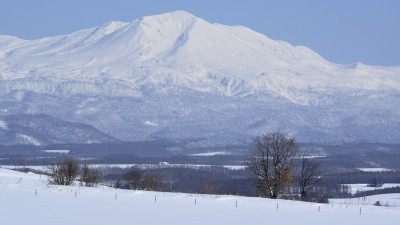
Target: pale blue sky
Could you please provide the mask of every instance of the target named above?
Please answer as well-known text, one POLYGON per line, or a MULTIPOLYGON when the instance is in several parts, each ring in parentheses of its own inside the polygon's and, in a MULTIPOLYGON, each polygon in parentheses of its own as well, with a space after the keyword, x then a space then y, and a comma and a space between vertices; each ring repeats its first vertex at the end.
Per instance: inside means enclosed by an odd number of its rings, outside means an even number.
POLYGON ((336 63, 347 64, 359 62, 371 65, 400 66, 400 0, 291 0, 242 0, 143 0, 139 1, 115 0, 110 1, 96 0, 0 0, 0 35, 10 35, 25 39, 32 39, 69 33, 81 29, 97 26, 110 21, 131 21, 140 17, 178 10, 186 11, 213 23, 219 23, 229 25, 244 25, 273 39, 286 41, 294 45, 306 45, 328 60, 336 63))

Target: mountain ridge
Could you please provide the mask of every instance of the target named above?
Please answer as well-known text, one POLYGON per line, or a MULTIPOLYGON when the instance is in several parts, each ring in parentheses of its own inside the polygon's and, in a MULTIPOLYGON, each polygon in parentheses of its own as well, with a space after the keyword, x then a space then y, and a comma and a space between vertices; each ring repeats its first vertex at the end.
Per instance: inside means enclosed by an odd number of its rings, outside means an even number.
MULTIPOLYGON (((114 21, 97 27, 81 30, 71 34, 45 38, 27 42, 31 42, 30 47, 47 41, 50 46, 40 46, 39 50, 35 50, 33 56, 48 55, 55 58, 59 55, 68 57, 76 51, 80 51, 83 46, 85 52, 94 51, 90 57, 80 53, 85 60, 80 60, 86 68, 100 60, 95 56, 105 57, 112 52, 117 51, 120 56, 133 55, 130 63, 135 66, 135 59, 137 64, 141 63, 145 64, 148 59, 159 62, 166 61, 165 67, 183 64, 192 66, 194 60, 201 63, 228 64, 223 66, 214 65, 206 69, 215 69, 214 67, 222 67, 216 69, 221 70, 246 63, 231 63, 232 58, 225 57, 231 53, 238 55, 245 50, 251 49, 245 53, 246 57, 252 57, 252 61, 260 60, 254 65, 264 65, 267 57, 271 58, 271 54, 275 57, 284 57, 284 59, 294 57, 303 59, 295 64, 303 63, 304 59, 309 63, 316 61, 326 67, 338 66, 327 61, 311 50, 304 46, 293 46, 283 41, 274 41, 263 35, 242 26, 231 27, 218 24, 211 24, 188 13, 178 11, 176 12, 142 18, 129 23, 118 22, 114 21), (214 54, 198 53, 203 49, 208 51, 207 42, 213 48, 220 48, 214 54), (93 43, 84 44, 88 39, 101 42, 102 49, 95 45, 93 49, 89 49, 93 43), (181 58, 170 59, 172 54, 183 54, 181 58), (234 42, 217 36, 233 36, 234 42), (183 17, 181 24, 176 25, 176 17, 183 17), (40 52, 40 48, 50 48, 50 52, 40 52), (233 45, 232 52, 224 53, 233 45), (268 45, 266 49, 261 49, 261 56, 259 48, 268 45), (208 61, 203 58, 216 56, 208 61), (236 46, 241 42, 245 47, 236 46), (248 40, 240 36, 250 36, 248 40), (219 42, 230 42, 227 48, 226 44, 219 42), (169 57, 159 57, 160 53, 169 57), (72 46, 73 52, 67 52, 72 46), (202 41, 207 43, 200 46, 202 41), (168 40, 162 44, 163 39, 168 40), (234 37, 232 33, 240 37, 234 37), (182 44, 183 40, 188 43, 182 44), (252 56, 254 52, 257 57, 252 56), (194 55, 199 56, 193 59, 194 55), (257 46, 257 42, 262 43, 257 46), (54 48, 59 44, 59 48, 54 48), (187 62, 188 58, 192 60, 187 62)), ((274 59, 274 63, 282 64, 280 71, 288 74, 287 68, 292 68, 287 64, 292 63, 274 59)), ((250 74, 268 74, 263 67, 258 66, 257 72, 251 70, 250 74)), ((235 71, 245 71, 250 69, 242 66, 242 68, 234 68, 235 71)), ((14 55, 16 50, 8 50, 8 55, 14 55)), ((352 69, 361 72, 365 72, 357 66, 352 69)), ((345 66, 339 66, 339 70, 346 70, 345 66)), ((385 67, 370 67, 378 70, 385 67)), ((288 73, 296 74, 295 70, 288 73)), ((122 57, 115 57, 116 61, 122 57)), ((399 69, 392 66, 392 70, 399 69)), ((228 69, 225 73, 232 73, 228 69)), ((236 57, 240 62, 242 58, 236 57)), ((110 74, 116 76, 117 72, 110 74)), ((398 83, 395 89, 399 89, 398 83)), ((276 71, 269 74, 278 73, 276 71)), ((300 70, 297 74, 301 74, 300 70)))
POLYGON ((0 143, 3 145, 35 145, 39 146, 52 144, 71 143, 83 143, 87 144, 94 143, 118 142, 119 140, 96 129, 90 125, 79 123, 73 123, 62 120, 60 120, 50 116, 42 114, 19 114, 17 115, 0 116, 0 143))
POLYGON ((189 134, 202 137, 239 136, 251 136, 267 130, 282 130, 303 140, 350 139, 377 141, 395 141, 400 129, 391 127, 399 123, 400 67, 377 67, 360 64, 342 65, 329 62, 305 46, 293 46, 283 41, 276 41, 242 26, 229 26, 209 23, 202 19, 182 11, 144 17, 127 23, 115 21, 103 25, 74 32, 70 34, 44 38, 32 41, 0 37, 0 115, 24 113, 43 113, 70 121, 87 123, 124 140, 185 137, 189 134), (380 131, 393 128, 393 135, 380 131), (67 112, 50 109, 49 104, 67 112), (201 118, 203 122, 195 121, 201 118))

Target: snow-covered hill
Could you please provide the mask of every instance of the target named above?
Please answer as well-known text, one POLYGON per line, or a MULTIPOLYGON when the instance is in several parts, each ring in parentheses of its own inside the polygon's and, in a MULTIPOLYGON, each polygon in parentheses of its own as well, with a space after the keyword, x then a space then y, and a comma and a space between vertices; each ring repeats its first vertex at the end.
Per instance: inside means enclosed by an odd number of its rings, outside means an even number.
POLYGON ((0 116, 0 143, 3 145, 44 145, 66 143, 93 143, 116 142, 120 140, 103 133, 90 125, 76 123, 72 123, 54 118, 46 115, 37 114, 33 115, 20 115, 0 116))
POLYGON ((28 174, 0 168, 0 215, 2 223, 9 225, 32 224, 94 224, 98 225, 107 224, 125 224, 129 223, 142 224, 217 224, 221 225, 248 224, 262 224, 266 223, 277 224, 325 224, 361 224, 365 225, 380 224, 390 225, 398 224, 398 216, 400 212, 399 194, 372 196, 360 201, 360 199, 335 200, 330 204, 322 204, 233 196, 203 195, 179 193, 169 193, 142 191, 133 191, 117 189, 101 186, 94 188, 89 188, 78 186, 55 186, 47 184, 47 179, 44 175, 28 174), (390 207, 373 206, 369 198, 390 204, 390 207))
POLYGON ((211 24, 182 10, 170 13, 145 17, 129 22, 113 22, 97 27, 78 31, 71 34, 34 40, 24 40, 8 36, 0 36, 0 114, 33 113, 44 113, 63 119, 88 123, 114 136, 128 140, 168 138, 182 138, 249 137, 264 131, 281 130, 303 141, 342 140, 363 140, 387 142, 397 142, 400 134, 400 67, 373 67, 359 63, 352 65, 339 65, 327 61, 305 46, 293 46, 283 41, 276 41, 245 27, 211 24))

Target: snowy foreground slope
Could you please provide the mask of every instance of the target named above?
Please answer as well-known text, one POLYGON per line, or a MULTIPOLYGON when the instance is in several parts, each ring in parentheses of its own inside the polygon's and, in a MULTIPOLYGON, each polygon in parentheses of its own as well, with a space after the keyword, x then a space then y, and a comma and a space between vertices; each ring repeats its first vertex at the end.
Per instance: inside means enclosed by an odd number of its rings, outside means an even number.
MULTIPOLYGON (((249 138, 263 131, 283 131, 301 141, 342 140, 347 139, 386 142, 397 142, 400 135, 400 67, 374 67, 361 64, 341 65, 329 62, 307 47, 291 45, 283 41, 276 41, 245 27, 211 24, 182 10, 161 15, 149 16, 129 22, 114 22, 64 35, 33 40, 23 40, 9 36, 0 35, 0 115, 43 113, 63 120, 87 123, 117 138, 128 140, 184 138, 249 138)), ((8 124, 1 124, 1 130, 8 124)))
POLYGON ((184 224, 303 224, 311 225, 346 224, 381 224, 390 225, 398 224, 400 212, 400 194, 394 194, 385 196, 373 196, 376 198, 385 199, 393 205, 397 204, 397 207, 380 207, 364 204, 369 201, 359 202, 355 200, 335 200, 333 204, 302 203, 302 202, 233 196, 199 195, 193 194, 119 190, 106 187, 88 188, 77 186, 68 187, 62 186, 48 186, 46 177, 38 175, 22 173, 0 168, 0 213, 1 223, 9 225, 32 224, 50 225, 55 224, 94 224, 98 225, 121 224, 169 224, 173 225, 184 224), (360 215, 360 206, 362 210, 360 215))

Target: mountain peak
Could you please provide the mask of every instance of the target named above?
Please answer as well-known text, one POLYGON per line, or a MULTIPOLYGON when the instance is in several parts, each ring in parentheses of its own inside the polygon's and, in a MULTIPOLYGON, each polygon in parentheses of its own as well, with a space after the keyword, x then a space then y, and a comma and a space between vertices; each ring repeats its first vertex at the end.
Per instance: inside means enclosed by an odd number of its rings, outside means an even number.
POLYGON ((181 31, 181 32, 187 29, 191 26, 196 22, 201 21, 205 22, 205 21, 191 14, 184 11, 173 11, 175 12, 171 12, 158 15, 147 16, 143 17, 139 20, 139 24, 146 27, 154 29, 157 31, 166 30, 173 31, 171 30, 177 29, 177 31, 181 31))
MULTIPOLYGON (((305 104, 308 100, 300 102, 296 93, 291 91, 294 87, 301 90, 307 89, 318 90, 329 88, 393 89, 400 89, 398 68, 391 69, 362 66, 357 66, 356 69, 330 63, 308 48, 299 46, 295 47, 283 41, 272 40, 264 35, 240 26, 235 27, 209 23, 185 11, 176 11, 157 15, 147 16, 129 23, 115 21, 93 28, 75 32, 68 35, 46 38, 40 40, 20 42, 9 37, 0 37, 0 77, 7 79, 23 78, 38 74, 43 77, 61 77, 65 74, 83 81, 98 79, 107 73, 107 78, 117 79, 127 81, 134 86, 142 85, 135 80, 166 86, 182 86, 193 90, 224 94, 230 96, 240 93, 244 95, 260 92, 271 91, 294 102, 305 104), (376 78, 377 72, 381 76, 376 78)), ((303 96, 299 99, 310 99, 303 96)))
POLYGON ((167 12, 162 14, 147 16, 142 17, 140 20, 144 20, 152 18, 161 19, 176 19, 180 20, 195 19, 199 19, 199 18, 190 13, 180 10, 176 10, 178 11, 167 12))

